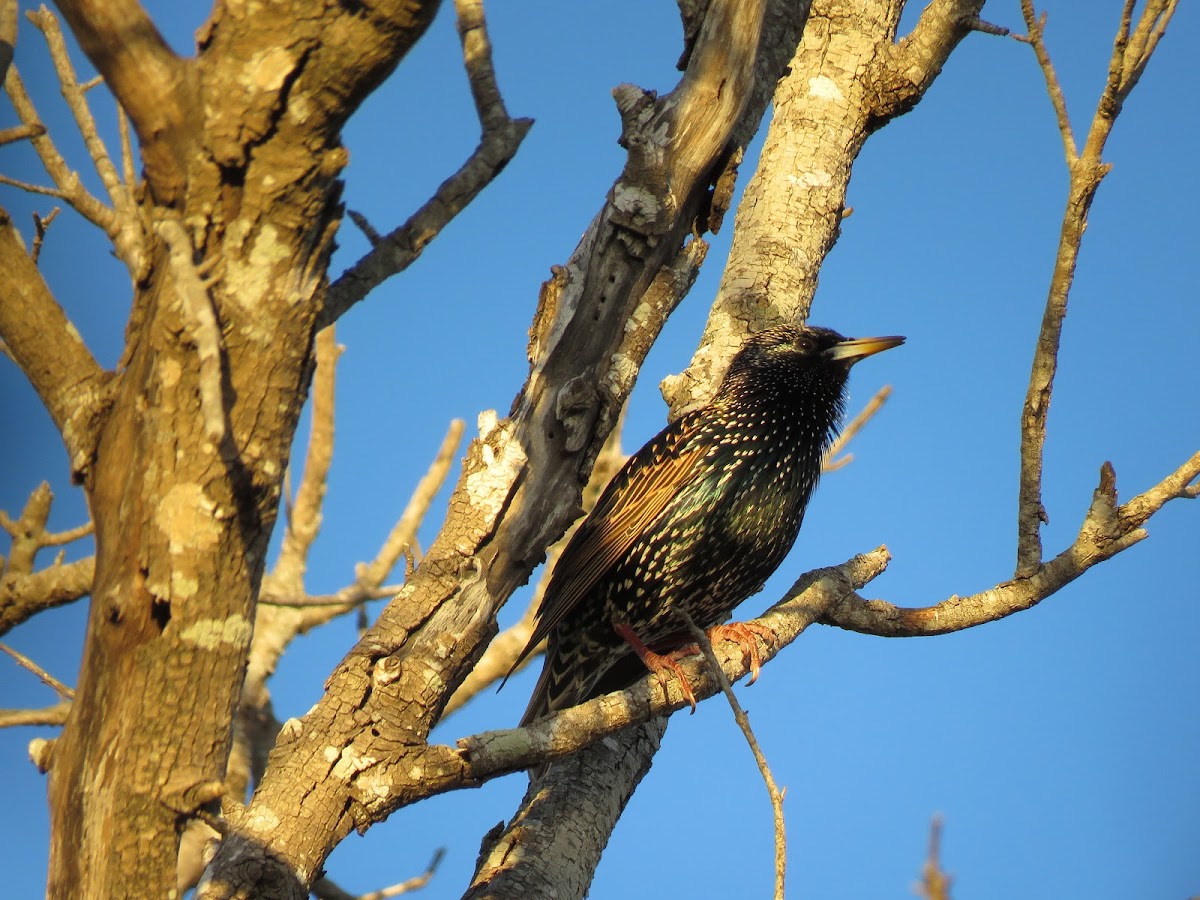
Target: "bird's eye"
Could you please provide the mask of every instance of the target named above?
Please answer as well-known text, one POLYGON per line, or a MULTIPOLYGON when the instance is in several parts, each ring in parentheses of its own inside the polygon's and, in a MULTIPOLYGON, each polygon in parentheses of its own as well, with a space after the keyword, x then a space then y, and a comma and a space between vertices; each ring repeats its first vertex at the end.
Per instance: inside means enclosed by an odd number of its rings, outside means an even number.
POLYGON ((813 351, 815 346, 813 341, 809 338, 805 337, 800 337, 795 343, 796 349, 803 353, 808 353, 813 351))

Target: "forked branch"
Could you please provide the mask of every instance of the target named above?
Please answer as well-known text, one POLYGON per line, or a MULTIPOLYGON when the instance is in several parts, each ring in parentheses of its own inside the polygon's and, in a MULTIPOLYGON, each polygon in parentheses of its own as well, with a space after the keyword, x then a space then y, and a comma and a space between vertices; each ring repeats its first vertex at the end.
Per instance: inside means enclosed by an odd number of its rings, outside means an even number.
POLYGON ((1092 502, 1074 542, 1054 559, 1039 565, 1032 574, 1005 582, 991 589, 965 597, 954 596, 933 606, 917 608, 897 607, 882 601, 849 596, 824 617, 823 623, 858 632, 891 637, 925 636, 952 632, 996 620, 1034 606, 1083 574, 1086 570, 1146 538, 1143 524, 1169 501, 1176 499, 1195 499, 1200 490, 1195 482, 1200 476, 1200 452, 1196 453, 1168 477, 1123 505, 1117 507, 1115 477, 1111 464, 1105 462, 1092 502))
POLYGON ((27 17, 43 34, 66 102, 111 203, 112 219, 108 233, 118 257, 124 261, 135 278, 141 274, 146 263, 144 235, 132 191, 132 179, 124 184, 100 135, 85 96, 85 86, 79 83, 57 18, 46 6, 28 12, 27 17))
POLYGON ((1016 578, 1032 577, 1042 564, 1041 524, 1049 521, 1042 499, 1043 456, 1047 421, 1067 303, 1092 200, 1110 167, 1102 161, 1103 150, 1124 101, 1135 86, 1175 9, 1176 0, 1151 0, 1143 10, 1136 27, 1130 34, 1133 1, 1126 2, 1110 61, 1108 79, 1094 115, 1084 147, 1079 151, 1071 128, 1066 103, 1044 39, 1046 16, 1037 17, 1031 0, 1021 0, 1028 33, 1025 39, 1033 48, 1045 78, 1062 137, 1070 181, 1067 201, 1062 220, 1059 244, 1021 418, 1021 458, 1018 505, 1016 578))
POLYGON ((322 325, 331 324, 379 284, 408 267, 457 214, 467 207, 512 159, 532 124, 532 119, 512 119, 508 114, 496 82, 489 39, 481 0, 454 0, 464 63, 482 132, 479 144, 465 163, 439 187, 432 197, 401 226, 380 238, 361 215, 355 218, 372 243, 372 249, 330 284, 321 318, 322 325))
POLYGON ((159 203, 173 206, 180 198, 185 184, 190 145, 187 131, 196 118, 189 114, 192 104, 186 73, 189 63, 176 56, 137 0, 59 0, 58 6, 82 48, 131 119, 139 139, 147 182, 159 203))

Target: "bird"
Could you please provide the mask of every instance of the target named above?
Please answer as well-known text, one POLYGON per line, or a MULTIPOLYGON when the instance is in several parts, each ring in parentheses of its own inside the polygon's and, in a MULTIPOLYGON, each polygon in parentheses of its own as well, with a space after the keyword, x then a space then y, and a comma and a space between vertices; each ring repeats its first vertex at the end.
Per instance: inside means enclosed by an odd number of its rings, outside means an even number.
POLYGON ((828 328, 782 324, 753 334, 735 353, 713 401, 678 418, 637 451, 612 478, 559 557, 538 610, 532 635, 508 675, 546 639, 547 646, 542 670, 520 724, 525 726, 547 715, 632 684, 650 668, 665 688, 669 671, 677 675, 694 712, 696 699, 675 658, 694 650, 694 637, 678 611, 683 610, 712 637, 738 640, 756 678, 759 661, 753 634, 766 628, 725 622, 741 602, 757 591, 780 564, 796 540, 826 452, 839 429, 844 410, 850 368, 861 359, 904 343, 904 336, 848 338, 828 328))

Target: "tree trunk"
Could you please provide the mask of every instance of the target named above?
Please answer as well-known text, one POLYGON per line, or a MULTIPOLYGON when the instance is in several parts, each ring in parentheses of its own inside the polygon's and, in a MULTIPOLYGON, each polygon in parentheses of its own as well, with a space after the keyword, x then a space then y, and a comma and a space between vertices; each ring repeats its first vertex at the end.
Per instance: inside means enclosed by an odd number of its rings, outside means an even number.
POLYGON ((135 293, 127 343, 110 402, 78 467, 95 521, 97 562, 83 663, 70 718, 54 750, 49 785, 53 833, 49 882, 50 896, 166 896, 174 890, 179 832, 198 811, 218 812, 266 550, 278 507, 281 480, 311 375, 313 338, 323 299, 332 238, 340 219, 341 125, 357 103, 384 77, 427 26, 438 4, 381 4, 372 19, 334 11, 321 20, 291 8, 219 7, 202 35, 196 59, 175 58, 136 5, 118 3, 105 10, 85 1, 61 4, 82 45, 129 113, 141 141, 147 181, 129 229, 140 228, 146 251, 134 271, 135 293))

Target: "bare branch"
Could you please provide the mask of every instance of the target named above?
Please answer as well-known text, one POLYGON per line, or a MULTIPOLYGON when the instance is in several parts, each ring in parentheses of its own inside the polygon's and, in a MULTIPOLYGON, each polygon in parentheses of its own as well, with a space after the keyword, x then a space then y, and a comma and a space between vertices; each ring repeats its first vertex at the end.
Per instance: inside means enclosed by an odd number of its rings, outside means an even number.
POLYGON ((1113 61, 1120 61, 1120 82, 1114 94, 1123 102, 1136 85, 1166 29, 1178 4, 1178 0, 1151 0, 1146 5, 1132 34, 1129 34, 1129 13, 1125 14, 1114 48, 1113 61))
POLYGON ((15 521, 0 509, 0 527, 12 538, 8 560, 0 560, 0 635, 40 611, 77 599, 90 591, 94 569, 94 557, 67 565, 57 560, 48 568, 35 572, 34 567, 37 555, 43 548, 65 545, 92 533, 92 523, 59 533, 46 531, 53 498, 49 485, 44 482, 33 490, 19 518, 15 521))
POLYGON ((280 594, 264 589, 259 598, 259 603, 263 605, 295 608, 316 607, 339 607, 330 618, 340 615, 369 601, 385 599, 395 596, 403 587, 402 583, 385 584, 373 589, 365 589, 363 585, 356 581, 332 593, 316 595, 302 593, 294 595, 280 594))
POLYGON ((47 7, 41 6, 38 10, 27 12, 27 17, 43 34, 62 89, 62 94, 69 108, 111 202, 122 236, 114 244, 121 256, 133 271, 140 271, 144 254, 142 230, 129 189, 122 184, 108 151, 100 137, 93 117, 84 95, 85 88, 79 84, 57 19, 47 7))
POLYGON ((356 568, 357 581, 364 586, 378 587, 391 571, 407 548, 415 545, 417 532, 436 496, 443 487, 458 453, 465 429, 464 420, 455 419, 450 422, 437 452, 427 471, 418 482, 405 508, 372 562, 356 568))
POLYGON ((436 873, 445 853, 445 848, 439 848, 435 853, 428 867, 422 874, 386 888, 359 895, 353 895, 336 886, 327 878, 318 879, 313 885, 313 892, 319 900, 386 900, 426 887, 436 873))
POLYGON ((192 118, 189 113, 193 100, 186 88, 188 63, 175 55, 137 0, 60 0, 58 5, 85 53, 110 87, 118 102, 128 113, 139 138, 148 183, 160 203, 171 205, 180 197, 186 178, 189 145, 187 131, 192 118))
POLYGON ((156 230, 166 243, 176 291, 197 352, 199 368, 200 399, 206 435, 214 444, 220 444, 226 433, 227 415, 224 399, 222 365, 224 350, 208 282, 202 277, 195 264, 192 241, 183 225, 177 219, 165 218, 156 224, 156 230))
POLYGON ((1056 117, 1068 166, 1072 165, 1078 158, 1078 146, 1074 136, 1061 86, 1044 41, 1046 16, 1044 12, 1039 18, 1035 13, 1032 0, 1021 0, 1021 8, 1028 34, 1023 39, 1030 44, 1034 51, 1043 74, 1056 117))
POLYGON ((313 419, 304 472, 294 508, 289 516, 284 548, 272 572, 263 578, 262 597, 258 608, 241 703, 229 780, 240 789, 259 780, 270 748, 275 744, 280 727, 274 716, 266 684, 284 651, 296 636, 357 608, 368 599, 395 596, 402 586, 381 585, 405 550, 415 542, 415 534, 450 470, 465 427, 459 419, 451 422, 437 455, 373 562, 356 566, 355 581, 334 594, 318 598, 304 594, 303 576, 307 554, 317 533, 334 435, 335 367, 340 351, 332 328, 327 328, 318 335, 317 364, 313 387, 313 419))
POLYGON ((94 523, 90 521, 89 522, 63 532, 48 534, 45 537, 45 541, 43 546, 61 546, 83 538, 90 535, 94 532, 94 523))
POLYGON ((335 329, 329 327, 318 332, 315 341, 316 370, 312 390, 312 424, 301 481, 289 514, 280 552, 272 573, 272 581, 294 591, 302 592, 308 556, 321 524, 321 514, 334 447, 334 416, 336 385, 336 363, 344 348, 337 345, 335 329))
POLYGON ((1082 153, 1078 154, 1066 120, 1065 105, 1042 38, 1045 19, 1035 20, 1031 0, 1022 0, 1022 7, 1030 33, 1030 40, 1045 75, 1066 146, 1070 185, 1062 222, 1058 250, 1031 370, 1030 381, 1021 416, 1021 458, 1017 523, 1018 541, 1015 573, 1018 578, 1030 576, 1039 569, 1042 559, 1040 525, 1049 520, 1042 501, 1042 471, 1046 429, 1064 317, 1091 204, 1109 166, 1101 161, 1104 147, 1124 101, 1143 70, 1156 39, 1150 37, 1165 27, 1175 4, 1169 0, 1155 0, 1146 6, 1132 38, 1128 37, 1132 7, 1127 5, 1114 44, 1107 83, 1098 103, 1082 153), (1133 61, 1126 77, 1128 60, 1133 61))
POLYGON ((372 225, 364 215, 352 209, 347 209, 347 215, 351 220, 360 230, 368 240, 372 247, 378 246, 384 239, 372 225))
POLYGON ((7 654, 20 666, 33 674, 47 686, 56 692, 62 700, 71 700, 74 696, 74 690, 55 678, 35 662, 7 645, 0 643, 0 650, 7 654))
POLYGON ((685 372, 666 378, 661 386, 675 416, 706 403, 718 387, 728 361, 749 335, 771 325, 808 320, 820 267, 838 237, 846 206, 847 189, 854 161, 869 135, 918 103, 956 45, 973 30, 983 0, 939 0, 928 5, 911 33, 898 43, 892 42, 903 4, 886 4, 887 13, 869 4, 828 2, 813 3, 813 15, 797 41, 789 37, 787 51, 790 61, 780 81, 771 87, 774 112, 759 166, 745 188, 728 261, 699 346, 685 372), (770 203, 771 216, 753 213, 770 203))
POLYGON ((67 194, 63 191, 57 188, 47 187, 29 182, 22 181, 4 175, 0 175, 0 184, 6 184, 24 191, 45 196, 49 196, 59 199, 69 199, 67 194))
POLYGON ((42 611, 69 603, 88 595, 92 589, 95 567, 95 557, 90 557, 67 564, 55 564, 43 570, 25 575, 6 574, 0 581, 0 635, 5 634, 14 627, 42 611))
MULTIPOLYGON (((31 132, 30 139, 44 167, 61 194, 55 194, 68 203, 87 220, 97 226, 114 242, 119 233, 115 215, 112 210, 86 190, 77 172, 71 170, 46 131, 18 73, 16 66, 11 66, 5 84, 5 90, 20 120, 31 132)), ((49 193, 40 189, 39 193, 49 193)))
POLYGON ((749 718, 733 691, 731 682, 724 672, 707 635, 696 624, 686 610, 681 607, 675 611, 684 621, 706 660, 710 671, 714 674, 734 714, 735 720, 743 734, 753 754, 767 789, 773 813, 774 835, 774 867, 775 871, 774 900, 785 900, 787 849, 785 822, 783 810, 783 792, 779 789, 763 752, 751 727, 749 718))
MULTIPOLYGON (((64 440, 75 476, 80 478, 90 466, 99 423, 107 408, 111 376, 101 369, 84 344, 80 334, 57 303, 22 242, 7 212, 0 208, 0 270, 7 274, 0 284, 0 336, 9 354, 25 374, 43 402, 64 440)), ((15 78, 15 72, 10 72, 10 84, 15 78)))
MULTIPOLYGON (((690 706, 675 678, 670 680, 664 690, 655 676, 649 675, 626 690, 604 696, 553 714, 525 728, 498 730, 460 739, 457 743, 469 767, 469 784, 504 772, 533 767, 548 760, 563 757, 607 735, 647 720, 690 706)), ((776 636, 771 642, 758 635, 761 660, 766 663, 845 597, 878 576, 886 567, 889 557, 885 548, 879 548, 834 567, 816 570, 800 577, 781 601, 747 624, 761 626, 776 636)), ((698 701, 715 695, 721 688, 704 659, 692 655, 680 663, 698 701)), ((734 682, 749 672, 750 667, 741 648, 731 642, 723 642, 714 650, 724 673, 734 682)))
POLYGON ((0 709, 0 728, 26 726, 60 726, 65 724, 71 708, 71 701, 63 700, 53 705, 39 709, 0 709))
POLYGON ((65 545, 92 533, 91 523, 60 533, 47 532, 46 528, 54 496, 47 482, 42 482, 31 494, 19 518, 13 521, 4 510, 0 510, 0 528, 7 532, 12 540, 12 547, 4 574, 10 575, 17 574, 23 575, 32 573, 36 555, 44 547, 65 545))
POLYGON ((532 119, 510 119, 496 83, 483 8, 481 0, 456 0, 455 6, 465 65, 482 131, 480 143, 467 161, 437 189, 434 195, 401 226, 380 239, 368 225, 364 230, 373 248, 330 284, 320 322, 324 325, 332 323, 383 281, 408 267, 447 224, 472 201, 494 179, 513 157, 532 124, 532 119))
POLYGON ((935 815, 931 822, 928 856, 922 872, 922 880, 918 887, 918 894, 926 900, 950 900, 950 887, 952 879, 942 871, 940 860, 940 842, 943 823, 941 815, 935 815))
POLYGON ((132 191, 137 181, 128 117, 125 112, 123 107, 118 104, 117 109, 118 130, 121 149, 122 178, 127 190, 132 191))
POLYGON ((33 215, 35 227, 35 235, 30 255, 33 262, 37 265, 48 228, 59 215, 62 207, 55 206, 47 216, 41 217, 36 211, 33 215))
POLYGON ((22 140, 30 139, 44 135, 46 131, 45 127, 40 124, 32 124, 30 125, 22 125, 10 128, 0 130, 0 146, 22 140))
POLYGON ((1116 506, 1115 475, 1110 464, 1102 466, 1100 482, 1075 542, 1051 561, 1041 564, 1033 574, 1002 583, 991 589, 966 597, 953 596, 935 605, 921 608, 901 608, 882 601, 849 596, 831 611, 823 622, 853 631, 890 637, 924 636, 952 632, 996 620, 1034 606, 1080 576, 1088 569, 1146 538, 1142 525, 1171 499, 1194 499, 1198 492, 1193 484, 1200 475, 1200 452, 1196 453, 1167 478, 1121 507, 1116 506))
POLYGON ((954 49, 972 31, 993 30, 978 18, 984 0, 933 0, 924 9, 910 33, 877 58, 871 78, 879 93, 872 101, 876 114, 885 120, 908 111, 920 98, 937 77, 954 49))
POLYGON ((826 453, 822 465, 822 471, 826 473, 838 470, 853 461, 853 453, 839 457, 845 448, 862 429, 880 410, 892 393, 891 385, 882 386, 864 407, 841 431, 835 439, 826 453))
POLYGON ((1011 35, 1010 29, 981 19, 977 17, 968 23, 971 30, 990 35, 1003 37, 1011 35))

